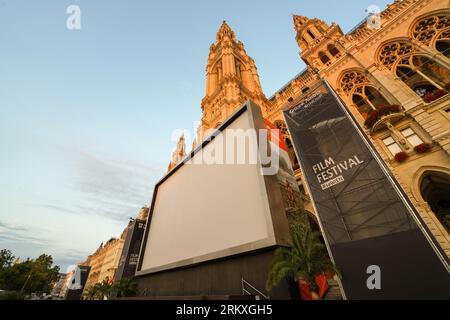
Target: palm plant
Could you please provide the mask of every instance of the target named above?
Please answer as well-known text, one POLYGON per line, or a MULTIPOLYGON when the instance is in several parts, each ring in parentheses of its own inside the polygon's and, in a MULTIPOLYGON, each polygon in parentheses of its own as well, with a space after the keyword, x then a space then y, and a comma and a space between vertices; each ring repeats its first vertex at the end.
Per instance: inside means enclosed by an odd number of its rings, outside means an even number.
POLYGON ((313 232, 310 228, 302 229, 297 228, 292 231, 292 238, 291 247, 285 247, 277 249, 275 253, 275 258, 267 281, 266 286, 269 291, 283 279, 286 278, 294 279, 295 281, 304 280, 309 284, 311 292, 317 293, 318 289, 315 281, 317 276, 326 273, 332 272, 339 274, 335 266, 329 258, 325 247, 319 239, 319 232, 313 232))
POLYGON ((88 300, 102 300, 106 297, 108 300, 111 295, 112 291, 112 285, 108 283, 109 282, 104 280, 103 282, 99 283, 97 283, 88 289, 85 295, 85 299, 88 300))
POLYGON ((127 278, 122 278, 119 282, 115 284, 113 289, 116 293, 118 298, 119 297, 132 297, 136 295, 137 288, 137 284, 135 278, 131 277, 127 278))

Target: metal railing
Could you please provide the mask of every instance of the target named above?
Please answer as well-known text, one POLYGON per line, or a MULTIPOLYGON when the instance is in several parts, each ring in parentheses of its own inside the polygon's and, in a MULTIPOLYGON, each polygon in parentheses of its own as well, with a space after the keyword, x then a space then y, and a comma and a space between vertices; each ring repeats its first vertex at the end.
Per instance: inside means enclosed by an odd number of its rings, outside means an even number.
POLYGON ((242 294, 245 295, 252 295, 256 296, 256 300, 260 300, 260 296, 261 297, 265 300, 270 300, 270 296, 266 295, 259 290, 250 283, 247 281, 242 277, 241 278, 242 294), (251 288, 254 292, 249 291, 246 287, 247 287, 251 288))

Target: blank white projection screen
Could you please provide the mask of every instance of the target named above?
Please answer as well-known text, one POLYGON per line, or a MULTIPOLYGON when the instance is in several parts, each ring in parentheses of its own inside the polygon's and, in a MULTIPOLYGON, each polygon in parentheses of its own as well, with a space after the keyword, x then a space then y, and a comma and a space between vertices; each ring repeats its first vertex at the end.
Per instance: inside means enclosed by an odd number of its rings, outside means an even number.
MULTIPOLYGON (((143 249, 141 272, 155 272, 229 256, 271 246, 276 244, 265 184, 260 164, 228 165, 184 164, 158 187, 146 245, 143 249)), ((246 111, 224 130, 253 128, 248 111, 246 111)), ((216 138, 194 156, 194 161, 215 144, 216 138)))

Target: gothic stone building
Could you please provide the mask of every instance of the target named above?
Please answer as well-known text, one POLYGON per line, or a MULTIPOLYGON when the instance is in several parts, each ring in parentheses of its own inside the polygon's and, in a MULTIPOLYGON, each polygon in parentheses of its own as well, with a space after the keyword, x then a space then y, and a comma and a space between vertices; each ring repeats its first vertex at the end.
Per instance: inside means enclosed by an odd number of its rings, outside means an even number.
MULTIPOLYGON (((297 44, 300 48, 300 56, 307 65, 306 69, 271 97, 267 98, 262 90, 255 62, 246 52, 243 43, 237 40, 235 34, 224 21, 217 34, 216 42, 211 45, 206 70, 206 94, 201 103, 202 111, 202 121, 197 140, 203 139, 238 107, 248 99, 253 100, 262 108, 263 115, 281 130, 287 143, 300 187, 305 193, 308 211, 314 215, 307 193, 302 186, 302 177, 281 111, 294 106, 300 97, 322 79, 326 80, 340 96, 356 119, 363 127, 379 153, 399 182, 440 246, 450 257, 450 94, 450 15, 449 0, 397 0, 386 8, 379 16, 381 24, 375 27, 365 21, 356 26, 351 32, 344 34, 336 23, 330 25, 319 19, 300 16, 293 16, 297 44)), ((185 151, 179 146, 173 162, 178 162, 179 154, 185 151)))

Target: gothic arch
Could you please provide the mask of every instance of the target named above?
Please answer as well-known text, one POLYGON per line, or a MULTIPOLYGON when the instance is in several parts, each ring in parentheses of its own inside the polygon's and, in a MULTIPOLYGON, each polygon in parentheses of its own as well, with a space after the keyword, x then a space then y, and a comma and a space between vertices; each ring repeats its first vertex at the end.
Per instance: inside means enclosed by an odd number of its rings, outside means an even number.
POLYGON ((276 120, 274 123, 274 124, 281 132, 283 136, 283 138, 289 137, 289 133, 285 122, 282 120, 276 120))
POLYGON ((381 91, 375 86, 374 82, 369 79, 361 69, 351 69, 343 72, 339 78, 338 83, 338 88, 346 95, 348 99, 359 112, 365 120, 371 111, 390 104, 381 91))
POLYGON ((212 63, 211 68, 212 69, 216 69, 219 65, 220 62, 220 66, 221 68, 222 61, 221 59, 217 59, 212 63))
POLYGON ((450 30, 445 30, 438 34, 435 44, 435 49, 441 53, 447 58, 450 59, 450 30))
POLYGON ((450 83, 450 70, 432 56, 422 50, 410 42, 404 39, 396 39, 382 44, 377 52, 377 61, 389 70, 415 92, 419 96, 428 102, 429 97, 434 95, 438 91, 447 90, 450 83))
POLYGON ((426 205, 433 214, 431 217, 438 227, 444 232, 446 231, 446 237, 450 239, 450 216, 450 169, 448 168, 436 166, 424 166, 419 168, 413 176, 411 182, 411 191, 413 196, 421 206, 426 205))
POLYGON ((331 60, 329 56, 324 51, 320 51, 318 55, 318 56, 320 60, 324 65, 328 64, 331 60))
POLYGON ((449 59, 450 55, 450 9, 445 9, 443 10, 438 10, 419 17, 412 23, 409 32, 410 37, 418 41, 424 45, 432 48, 440 52, 449 59))
POLYGON ((327 47, 328 52, 334 57, 335 57, 341 54, 340 53, 340 52, 334 44, 329 44, 327 47))
POLYGON ((283 120, 275 120, 274 125, 280 130, 283 137, 283 139, 288 149, 289 158, 290 158, 292 166, 294 170, 294 171, 300 168, 298 160, 289 134, 286 124, 283 120))
POLYGON ((419 52, 419 48, 410 42, 408 38, 399 38, 395 39, 392 39, 381 44, 376 53, 376 60, 382 65, 389 70, 392 70, 394 66, 398 59, 407 55, 413 53, 419 52))

